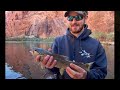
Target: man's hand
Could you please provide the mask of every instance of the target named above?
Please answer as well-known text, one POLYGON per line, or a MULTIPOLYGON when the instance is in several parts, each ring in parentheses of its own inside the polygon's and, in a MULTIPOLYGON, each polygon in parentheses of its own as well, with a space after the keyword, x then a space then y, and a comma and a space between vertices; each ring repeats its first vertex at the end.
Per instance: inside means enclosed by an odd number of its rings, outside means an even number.
POLYGON ((70 67, 68 67, 67 66, 66 71, 71 78, 76 79, 85 79, 87 74, 87 72, 85 70, 78 66, 72 63, 71 62, 70 67))
MULTIPOLYGON (((45 65, 45 67, 50 69, 54 67, 55 67, 55 66, 57 62, 57 61, 53 59, 53 56, 48 55, 46 56, 45 56, 42 62, 41 62, 44 67, 45 65)), ((34 59, 38 62, 40 61, 40 55, 39 55, 34 59)))
MULTIPOLYGON (((55 68, 55 66, 57 62, 57 61, 53 59, 53 56, 48 55, 44 57, 42 63, 42 65, 46 67, 47 68, 52 69, 54 66, 55 68)), ((38 57, 37 55, 35 59, 38 63, 39 62, 41 57, 40 56, 39 54, 38 57)), ((52 50, 50 49, 49 47, 48 51, 52 50)))

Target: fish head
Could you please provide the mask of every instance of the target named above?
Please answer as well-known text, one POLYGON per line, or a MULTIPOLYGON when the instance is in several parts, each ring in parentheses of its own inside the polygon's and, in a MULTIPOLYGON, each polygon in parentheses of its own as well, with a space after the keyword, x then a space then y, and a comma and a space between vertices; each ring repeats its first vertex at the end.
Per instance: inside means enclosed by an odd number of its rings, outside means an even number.
POLYGON ((38 55, 43 56, 48 54, 48 55, 52 54, 52 53, 42 48, 32 48, 34 49, 29 52, 34 56, 38 55))
POLYGON ((40 54, 36 51, 34 50, 30 50, 32 51, 28 51, 34 56, 36 56, 40 54))
POLYGON ((44 55, 45 54, 43 49, 41 48, 37 48, 33 50, 35 51, 41 55, 44 55))
MULTIPOLYGON (((37 50, 31 50, 29 51, 34 58, 38 56, 39 54, 40 56, 40 63, 43 59, 44 56, 41 52, 40 54, 37 50)), ((42 65, 41 68, 43 69, 42 65)))

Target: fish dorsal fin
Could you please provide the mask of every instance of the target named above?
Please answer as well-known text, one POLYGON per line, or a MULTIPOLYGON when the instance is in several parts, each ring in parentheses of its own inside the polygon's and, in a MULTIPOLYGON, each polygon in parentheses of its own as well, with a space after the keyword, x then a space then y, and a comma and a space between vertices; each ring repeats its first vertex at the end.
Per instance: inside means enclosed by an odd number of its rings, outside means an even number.
POLYGON ((60 56, 64 57, 65 60, 69 60, 69 57, 62 55, 60 56))

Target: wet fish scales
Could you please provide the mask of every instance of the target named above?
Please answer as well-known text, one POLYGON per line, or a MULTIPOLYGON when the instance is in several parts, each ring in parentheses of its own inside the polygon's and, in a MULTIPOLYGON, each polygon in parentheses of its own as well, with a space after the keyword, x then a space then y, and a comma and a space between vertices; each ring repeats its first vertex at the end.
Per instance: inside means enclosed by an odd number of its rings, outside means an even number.
POLYGON ((55 67, 62 69, 60 68, 65 69, 67 69, 65 68, 71 64, 69 63, 73 63, 79 66, 84 69, 84 70, 89 71, 90 68, 93 63, 92 61, 92 63, 88 63, 84 64, 80 62, 76 62, 70 61, 68 57, 63 55, 55 54, 53 54, 53 53, 41 48, 34 48, 34 50, 33 51, 41 55, 42 59, 45 55, 50 55, 54 57, 55 60, 57 60, 57 65, 55 67))

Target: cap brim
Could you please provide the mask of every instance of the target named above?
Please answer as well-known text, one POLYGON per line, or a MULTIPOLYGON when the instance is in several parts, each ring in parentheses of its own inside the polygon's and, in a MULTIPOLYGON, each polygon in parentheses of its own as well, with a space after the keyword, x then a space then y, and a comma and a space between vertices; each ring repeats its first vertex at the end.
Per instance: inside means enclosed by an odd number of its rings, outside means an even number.
MULTIPOLYGON (((66 11, 64 15, 64 17, 67 17, 68 16, 70 11, 66 11)), ((83 15, 83 12, 75 11, 77 13, 83 15)))

